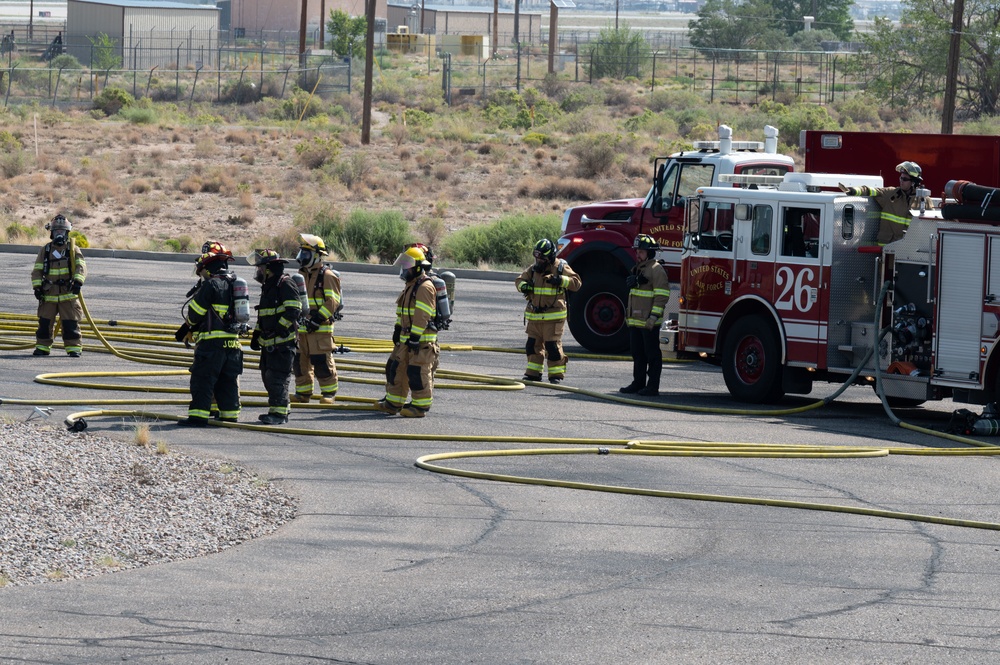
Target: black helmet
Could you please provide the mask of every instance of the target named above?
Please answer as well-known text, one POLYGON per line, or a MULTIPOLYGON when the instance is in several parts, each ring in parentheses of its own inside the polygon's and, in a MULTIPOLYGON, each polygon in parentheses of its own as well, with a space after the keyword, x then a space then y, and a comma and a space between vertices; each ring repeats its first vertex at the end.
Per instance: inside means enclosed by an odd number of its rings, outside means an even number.
POLYGON ((633 244, 633 248, 651 251, 655 252, 658 248, 658 243, 652 236, 644 234, 640 234, 636 236, 633 244))
POLYGON ((536 243, 533 250, 533 256, 536 258, 542 258, 549 262, 554 261, 556 254, 556 248, 554 244, 551 240, 543 238, 536 243))

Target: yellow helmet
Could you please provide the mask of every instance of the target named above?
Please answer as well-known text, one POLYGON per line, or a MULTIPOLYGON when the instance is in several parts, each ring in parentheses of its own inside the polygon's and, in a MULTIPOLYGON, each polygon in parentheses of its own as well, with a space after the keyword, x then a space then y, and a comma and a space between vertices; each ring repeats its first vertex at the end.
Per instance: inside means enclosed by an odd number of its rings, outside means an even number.
POLYGON ((325 243, 320 236, 312 234, 304 233, 299 235, 299 242, 300 250, 296 256, 296 260, 302 268, 309 268, 321 262, 321 257, 328 255, 325 243))
POLYGON ((896 166, 896 171, 900 173, 908 176, 917 183, 922 182, 922 169, 916 162, 910 161, 905 161, 896 166))

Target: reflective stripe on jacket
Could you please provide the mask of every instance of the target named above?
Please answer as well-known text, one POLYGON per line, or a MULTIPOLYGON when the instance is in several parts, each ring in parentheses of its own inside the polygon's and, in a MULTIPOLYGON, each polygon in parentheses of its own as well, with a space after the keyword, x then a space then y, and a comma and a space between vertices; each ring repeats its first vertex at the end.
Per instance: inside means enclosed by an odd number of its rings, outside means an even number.
POLYGON ((670 294, 669 280, 663 267, 652 258, 636 265, 632 268, 631 273, 637 276, 641 276, 646 281, 630 289, 628 303, 627 326, 632 327, 645 328, 647 321, 651 316, 655 316, 657 325, 662 324, 665 306, 669 300, 670 294))
POLYGON ((437 338, 437 330, 432 324, 436 311, 436 290, 431 280, 423 274, 407 283, 396 302, 396 324, 402 328, 402 342, 412 335, 418 335, 421 343, 435 342, 437 338))
POLYGON ((308 315, 315 311, 323 318, 324 322, 315 331, 310 331, 303 325, 298 328, 300 333, 325 333, 332 334, 334 329, 333 314, 338 309, 341 302, 341 283, 334 271, 320 264, 308 270, 300 270, 305 279, 309 305, 309 312, 303 313, 308 315))
POLYGON ((208 340, 237 340, 237 333, 230 331, 225 321, 230 307, 232 283, 227 272, 219 272, 202 281, 201 287, 190 302, 186 319, 191 328, 196 343, 208 340))
POLYGON ((267 279, 262 286, 260 302, 257 308, 257 322, 254 330, 261 332, 259 340, 262 347, 270 347, 294 341, 297 337, 297 327, 301 310, 301 304, 298 297, 298 290, 293 280, 288 275, 282 274, 273 278, 267 279))
POLYGON ((72 284, 74 280, 84 283, 86 276, 86 265, 82 252, 71 240, 63 249, 53 247, 51 243, 46 244, 37 255, 31 276, 32 288, 41 288, 44 302, 56 303, 76 300, 78 296, 72 293, 72 284), (46 260, 48 256, 48 270, 46 273, 46 260))
POLYGON ((564 320, 567 315, 567 300, 566 293, 578 290, 582 284, 582 280, 566 261, 558 258, 555 263, 548 265, 544 271, 535 270, 534 264, 524 270, 514 282, 519 291, 522 283, 529 283, 533 289, 525 295, 527 300, 525 318, 529 321, 543 321, 564 320), (550 284, 545 280, 552 275, 557 275, 561 278, 559 284, 550 284))

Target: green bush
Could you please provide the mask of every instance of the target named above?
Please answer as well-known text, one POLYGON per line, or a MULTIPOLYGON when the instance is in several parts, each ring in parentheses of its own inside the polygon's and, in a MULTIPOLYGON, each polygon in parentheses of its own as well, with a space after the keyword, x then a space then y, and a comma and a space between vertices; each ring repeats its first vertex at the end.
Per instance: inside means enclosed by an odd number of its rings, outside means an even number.
POLYGON ((492 224, 469 227, 453 233, 445 238, 442 248, 442 254, 456 262, 472 265, 487 264, 503 264, 521 266, 528 265, 532 260, 531 253, 535 243, 543 237, 554 241, 558 238, 561 228, 561 217, 555 213, 549 215, 515 215, 502 218, 492 224))
POLYGON ((119 111, 119 115, 129 123, 141 125, 146 124, 155 124, 158 120, 158 114, 153 108, 140 108, 132 107, 130 108, 124 108, 119 111))
POLYGON ((89 247, 89 242, 86 236, 82 232, 75 230, 69 232, 69 236, 73 241, 77 247, 81 249, 85 249, 89 247))
POLYGON ((600 176, 606 174, 612 170, 623 155, 631 149, 628 138, 619 134, 607 133, 601 133, 580 136, 573 140, 569 147, 570 152, 578 159, 577 175, 584 178, 600 176))
POLYGON ((325 138, 321 136, 314 136, 311 141, 298 143, 295 148, 299 161, 305 166, 311 169, 317 169, 336 159, 342 149, 342 144, 334 138, 325 138))
POLYGON ((413 241, 408 223, 398 211, 371 212, 359 210, 353 210, 345 221, 338 216, 332 216, 326 212, 320 212, 316 214, 308 231, 323 238, 329 250, 348 261, 367 261, 369 257, 376 256, 380 262, 387 263, 393 261, 407 244, 413 241))
POLYGON ((84 68, 76 57, 67 53, 63 53, 55 57, 50 61, 49 66, 54 69, 80 70, 84 68))
POLYGON ((106 116, 112 116, 118 113, 122 109, 134 105, 135 101, 131 94, 120 87, 110 86, 100 92, 94 99, 94 107, 104 112, 106 116))

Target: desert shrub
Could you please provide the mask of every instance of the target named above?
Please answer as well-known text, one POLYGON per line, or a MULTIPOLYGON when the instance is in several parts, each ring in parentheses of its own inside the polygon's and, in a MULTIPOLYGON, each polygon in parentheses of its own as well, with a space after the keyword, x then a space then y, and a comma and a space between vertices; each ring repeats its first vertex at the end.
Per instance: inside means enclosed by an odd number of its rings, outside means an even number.
POLYGON ((345 158, 338 161, 333 169, 333 175, 343 184, 350 189, 353 188, 364 181, 365 176, 371 172, 372 166, 368 160, 364 152, 355 152, 345 158))
POLYGON ((353 210, 343 226, 343 238, 346 245, 359 257, 377 256, 380 262, 390 262, 397 257, 402 247, 413 241, 409 225, 400 212, 394 211, 371 212, 360 210, 353 210))
POLYGON ((331 137, 314 136, 311 141, 300 142, 294 147, 299 160, 303 165, 311 169, 317 169, 337 158, 343 145, 336 139, 331 137))
POLYGON ((434 123, 434 117, 422 110, 410 108, 405 110, 403 114, 404 123, 409 127, 425 129, 430 128, 434 123))
POLYGON ((29 167, 29 161, 24 151, 19 150, 7 153, 0 155, 0 173, 7 178, 13 178, 26 172, 29 167))
POLYGON ((162 241, 163 246, 170 251, 177 253, 181 252, 181 244, 179 240, 173 238, 169 238, 162 241))
POLYGON ((100 92, 94 99, 94 107, 101 110, 108 116, 114 115, 124 108, 132 106, 135 102, 135 100, 130 93, 122 88, 110 86, 100 92))
POLYGON ((672 111, 678 111, 690 108, 703 106, 705 102, 704 98, 699 94, 689 90, 677 89, 665 89, 661 88, 652 92, 648 97, 648 106, 653 112, 672 111))
POLYGON ((842 120, 849 119, 856 123, 865 123, 876 124, 880 122, 879 109, 879 103, 874 99, 865 95, 857 95, 851 97, 839 106, 838 111, 842 120))
POLYGON ((603 105, 605 100, 604 90, 596 86, 584 86, 574 89, 565 95, 560 103, 560 107, 564 112, 571 113, 590 107, 603 105))
POLYGON ((50 62, 49 66, 54 69, 80 70, 84 68, 76 57, 67 53, 64 53, 54 57, 50 62))
POLYGON ((89 247, 89 242, 86 236, 81 232, 77 230, 73 230, 69 232, 69 236, 80 249, 85 249, 89 247))
POLYGON ((142 108, 133 107, 129 108, 124 108, 119 111, 119 115, 125 119, 129 123, 141 125, 146 124, 155 124, 158 120, 158 114, 154 109, 148 108, 142 108))
POLYGON ((957 132, 961 134, 982 135, 1000 135, 1000 116, 983 116, 973 121, 968 122, 957 132))
POLYGON ((295 89, 291 96, 283 101, 276 111, 276 119, 295 120, 309 118, 322 112, 322 101, 314 96, 311 97, 308 92, 300 89, 295 89))
POLYGON ((599 185, 591 180, 580 178, 563 178, 551 176, 543 179, 539 182, 536 178, 525 180, 518 188, 518 193, 523 196, 530 196, 541 199, 556 199, 578 201, 594 201, 604 198, 603 190, 599 185))
POLYGON ((5 228, 7 238, 7 242, 14 243, 31 240, 40 235, 40 232, 38 228, 18 223, 19 222, 13 222, 5 228))
POLYGON ((2 130, 0 133, 0 151, 7 152, 19 151, 24 147, 18 137, 6 130, 2 130))
POLYGON ((541 238, 555 239, 560 235, 561 219, 557 214, 531 216, 520 214, 502 218, 492 224, 472 226, 455 232, 445 238, 442 249, 444 255, 457 262, 474 265, 483 263, 515 265, 526 265, 531 262, 531 254, 534 244, 541 238))
POLYGON ((522 142, 531 147, 539 147, 543 145, 550 145, 554 143, 549 135, 536 132, 528 132, 522 138, 522 142))
POLYGON ((232 81, 223 86, 219 96, 220 103, 229 104, 245 104, 257 101, 259 96, 256 84, 246 79, 232 81))
POLYGON ((609 173, 619 161, 621 155, 628 151, 628 140, 620 134, 601 133, 579 136, 570 143, 569 150, 578 159, 577 172, 578 176, 585 178, 600 176, 609 173))
POLYGON ((796 104, 789 107, 784 107, 784 111, 775 118, 775 125, 779 130, 780 134, 787 140, 796 141, 801 130, 822 130, 837 129, 838 126, 825 107, 808 104, 796 104))

